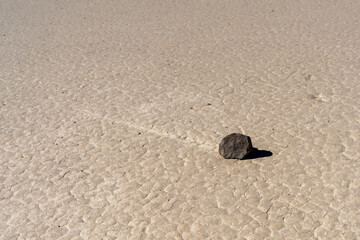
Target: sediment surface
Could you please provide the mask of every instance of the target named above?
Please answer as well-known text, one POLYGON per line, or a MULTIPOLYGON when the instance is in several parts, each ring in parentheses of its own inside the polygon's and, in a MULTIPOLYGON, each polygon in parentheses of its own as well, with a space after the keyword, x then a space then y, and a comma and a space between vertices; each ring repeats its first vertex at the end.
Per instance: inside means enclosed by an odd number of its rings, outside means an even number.
POLYGON ((26 1, 0 0, 0 239, 333 239, 360 239, 360 144, 360 96, 360 38, 360 1, 279 1, 84 1, 26 1), (251 136, 253 145, 260 150, 272 152, 272 156, 240 161, 223 159, 218 153, 218 142, 231 132, 238 132, 251 136))

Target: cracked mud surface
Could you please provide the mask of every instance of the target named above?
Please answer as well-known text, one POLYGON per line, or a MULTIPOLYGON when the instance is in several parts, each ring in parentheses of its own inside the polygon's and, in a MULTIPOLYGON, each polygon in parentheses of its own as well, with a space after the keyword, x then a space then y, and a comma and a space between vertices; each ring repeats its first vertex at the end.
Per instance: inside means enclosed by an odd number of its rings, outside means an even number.
POLYGON ((0 4, 0 158, 0 239, 356 239, 360 238, 360 145, 360 96, 360 49, 359 2, 343 1, 250 1, 122 1, 18 1, 2 0, 0 4), (233 131, 251 136, 254 147, 272 152, 272 156, 241 161, 223 159, 217 152, 219 141, 233 131))

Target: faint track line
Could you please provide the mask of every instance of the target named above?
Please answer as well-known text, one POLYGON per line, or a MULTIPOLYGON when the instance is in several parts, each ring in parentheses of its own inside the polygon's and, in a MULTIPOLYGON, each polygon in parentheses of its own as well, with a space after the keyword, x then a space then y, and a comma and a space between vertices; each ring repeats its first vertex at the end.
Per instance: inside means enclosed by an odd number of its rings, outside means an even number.
POLYGON ((203 144, 196 141, 192 141, 190 140, 186 137, 180 136, 166 132, 161 131, 153 129, 153 127, 149 129, 135 124, 129 123, 115 119, 112 119, 106 116, 102 116, 102 115, 85 110, 81 110, 80 112, 84 115, 88 117, 94 117, 98 120, 106 121, 112 123, 128 126, 126 127, 142 131, 148 133, 156 135, 160 137, 162 137, 181 142, 185 144, 191 145, 195 145, 201 149, 203 150, 210 151, 215 150, 215 147, 213 147, 209 144, 203 144))

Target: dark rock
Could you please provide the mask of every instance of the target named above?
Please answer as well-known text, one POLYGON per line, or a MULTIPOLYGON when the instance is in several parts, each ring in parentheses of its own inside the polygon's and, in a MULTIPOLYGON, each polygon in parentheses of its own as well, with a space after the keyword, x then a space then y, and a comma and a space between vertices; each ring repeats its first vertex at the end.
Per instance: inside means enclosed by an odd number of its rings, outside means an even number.
POLYGON ((253 148, 250 137, 242 134, 237 133, 233 133, 223 138, 219 145, 219 151, 220 155, 224 157, 226 159, 242 159, 253 150, 253 148))

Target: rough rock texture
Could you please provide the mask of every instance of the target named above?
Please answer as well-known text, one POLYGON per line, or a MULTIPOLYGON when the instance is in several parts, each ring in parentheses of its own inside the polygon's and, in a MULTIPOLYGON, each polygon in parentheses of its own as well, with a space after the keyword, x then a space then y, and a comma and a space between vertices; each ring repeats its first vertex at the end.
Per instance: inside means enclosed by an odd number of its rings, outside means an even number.
POLYGON ((250 137, 239 133, 233 133, 223 138, 219 145, 219 151, 220 155, 224 157, 226 159, 242 159, 253 150, 253 149, 250 137))

